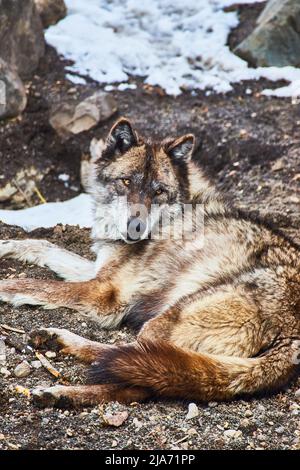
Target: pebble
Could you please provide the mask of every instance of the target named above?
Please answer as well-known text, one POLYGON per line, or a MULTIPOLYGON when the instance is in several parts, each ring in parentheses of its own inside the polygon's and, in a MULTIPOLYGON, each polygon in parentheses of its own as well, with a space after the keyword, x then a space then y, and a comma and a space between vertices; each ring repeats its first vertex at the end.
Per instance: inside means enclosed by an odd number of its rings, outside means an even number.
POLYGON ((11 372, 5 367, 1 367, 0 371, 1 375, 5 375, 3 376, 7 377, 11 375, 11 372))
POLYGON ((6 361, 6 348, 5 343, 3 339, 0 339, 0 364, 2 364, 4 365, 6 361))
POLYGON ((244 415, 246 418, 250 417, 254 416, 253 415, 252 411, 248 409, 248 410, 245 411, 244 415))
POLYGON ((26 377, 30 374, 31 370, 30 364, 26 361, 23 361, 15 367, 14 371, 14 375, 17 377, 21 378, 26 377))
POLYGON ((188 412, 185 419, 188 420, 195 418, 198 416, 199 416, 199 410, 196 404, 194 403, 190 403, 188 406, 188 412))
POLYGON ((282 426, 278 426, 280 427, 275 428, 275 432, 279 434, 283 434, 285 430, 286 429, 282 426))
POLYGON ((45 356, 49 359, 55 358, 56 357, 56 353, 53 351, 47 351, 45 354, 45 356))
POLYGON ((212 402, 208 402, 208 406, 212 408, 217 406, 218 404, 218 402, 210 401, 212 402))
POLYGON ((236 439, 240 438, 243 434, 241 430, 227 429, 229 430, 224 431, 223 435, 227 438, 236 439))
POLYGON ((139 430, 143 425, 143 423, 136 418, 134 418, 133 421, 133 423, 137 430, 139 430))
POLYGON ((34 369, 38 369, 42 367, 42 365, 40 361, 38 360, 36 361, 31 361, 31 365, 34 369))
POLYGON ((295 393, 295 397, 299 400, 300 400, 300 387, 295 393))
POLYGON ((240 422, 240 426, 246 428, 248 427, 250 423, 249 419, 245 418, 243 419, 241 419, 240 422))

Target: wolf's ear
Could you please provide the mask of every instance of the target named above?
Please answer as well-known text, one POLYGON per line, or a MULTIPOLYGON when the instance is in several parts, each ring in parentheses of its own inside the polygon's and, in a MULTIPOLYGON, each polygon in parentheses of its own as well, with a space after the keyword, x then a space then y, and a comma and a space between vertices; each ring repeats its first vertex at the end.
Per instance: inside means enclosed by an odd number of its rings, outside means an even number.
POLYGON ((192 155, 195 143, 195 138, 193 134, 188 134, 174 140, 167 142, 165 149, 168 154, 175 161, 189 161, 192 155))
POLYGON ((133 129, 130 121, 122 117, 115 123, 110 132, 107 142, 108 146, 112 147, 115 151, 119 151, 121 154, 129 150, 132 146, 137 145, 138 140, 136 132, 133 129))

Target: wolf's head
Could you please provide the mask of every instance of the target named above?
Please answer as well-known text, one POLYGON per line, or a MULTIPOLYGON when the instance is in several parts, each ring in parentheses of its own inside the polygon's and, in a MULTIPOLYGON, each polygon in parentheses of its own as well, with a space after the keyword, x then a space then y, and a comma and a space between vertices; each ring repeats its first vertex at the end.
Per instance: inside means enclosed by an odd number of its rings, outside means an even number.
POLYGON ((192 196, 196 167, 191 161, 195 140, 193 134, 187 134, 177 138, 168 138, 160 142, 148 141, 139 136, 127 119, 121 118, 113 126, 102 150, 97 157, 94 175, 91 187, 91 191, 96 203, 96 219, 100 228, 101 223, 106 230, 117 229, 115 237, 135 241, 147 237, 159 219, 161 214, 172 207, 179 207, 190 200, 192 196))

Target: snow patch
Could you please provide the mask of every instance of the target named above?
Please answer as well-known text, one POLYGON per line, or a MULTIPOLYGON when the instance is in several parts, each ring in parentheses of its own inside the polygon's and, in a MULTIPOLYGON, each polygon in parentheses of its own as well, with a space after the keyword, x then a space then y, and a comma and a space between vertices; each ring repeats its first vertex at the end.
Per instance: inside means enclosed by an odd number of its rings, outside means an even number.
MULTIPOLYGON (((239 24, 237 12, 225 12, 223 8, 236 3, 257 3, 257 0, 186 0, 88 0, 66 0, 68 15, 57 24, 47 29, 46 40, 67 58, 74 61, 74 65, 68 68, 71 72, 89 76, 100 83, 121 83, 120 89, 127 89, 124 85, 130 76, 146 77, 145 82, 151 85, 160 85, 169 95, 178 95, 183 90, 211 89, 217 92, 229 92, 232 88, 232 84, 244 80, 251 80, 263 77, 273 80, 284 79, 292 82, 300 79, 300 70, 294 69, 292 80, 288 68, 281 69, 267 68, 251 69, 246 62, 232 53, 226 44, 229 32, 239 24)), ((265 95, 286 96, 300 94, 298 86, 291 83, 291 87, 280 91, 266 90, 265 95)))
POLYGON ((66 225, 78 225, 82 228, 91 227, 93 223, 93 219, 92 200, 90 196, 86 194, 82 194, 74 198, 63 202, 47 203, 37 206, 20 210, 0 210, 0 221, 10 225, 16 225, 21 227, 28 232, 41 227, 49 228, 55 226, 60 223, 66 225))

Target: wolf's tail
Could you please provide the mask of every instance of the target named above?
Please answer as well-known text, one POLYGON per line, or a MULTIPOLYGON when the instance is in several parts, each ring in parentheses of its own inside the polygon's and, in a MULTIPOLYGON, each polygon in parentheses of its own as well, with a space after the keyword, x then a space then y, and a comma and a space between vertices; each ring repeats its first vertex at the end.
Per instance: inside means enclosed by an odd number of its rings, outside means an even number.
POLYGON ((300 356, 299 351, 299 341, 285 338, 273 345, 271 349, 259 357, 251 358, 242 358, 212 355, 193 352, 182 349, 166 342, 156 343, 145 341, 114 347, 106 351, 99 361, 93 365, 90 372, 91 382, 95 384, 113 384, 119 389, 124 389, 124 393, 128 388, 141 389, 141 396, 158 396, 193 399, 202 401, 217 400, 227 400, 242 394, 253 394, 259 392, 275 391, 284 385, 297 371, 300 356))

